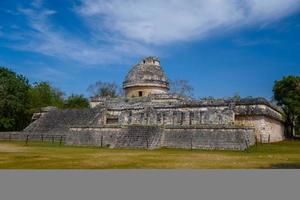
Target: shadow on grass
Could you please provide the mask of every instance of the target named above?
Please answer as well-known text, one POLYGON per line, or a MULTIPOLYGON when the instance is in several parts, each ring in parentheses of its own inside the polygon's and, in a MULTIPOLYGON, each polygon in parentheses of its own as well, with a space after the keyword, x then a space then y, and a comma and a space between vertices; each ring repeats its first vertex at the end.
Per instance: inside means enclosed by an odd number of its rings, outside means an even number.
POLYGON ((271 167, 262 168, 265 169, 300 169, 300 163, 279 163, 277 164, 273 164, 269 166, 271 167))

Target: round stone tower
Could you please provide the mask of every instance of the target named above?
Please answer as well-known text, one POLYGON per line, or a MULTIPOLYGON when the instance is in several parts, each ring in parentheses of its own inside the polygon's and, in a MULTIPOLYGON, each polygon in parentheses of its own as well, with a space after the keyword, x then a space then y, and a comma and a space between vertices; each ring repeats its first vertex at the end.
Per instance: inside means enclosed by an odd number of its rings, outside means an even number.
POLYGON ((169 83, 167 78, 163 70, 160 65, 160 60, 156 57, 148 57, 143 59, 129 71, 128 75, 127 75, 123 84, 123 89, 124 87, 126 97, 139 97, 148 96, 151 94, 163 94, 168 92, 169 88, 169 83))

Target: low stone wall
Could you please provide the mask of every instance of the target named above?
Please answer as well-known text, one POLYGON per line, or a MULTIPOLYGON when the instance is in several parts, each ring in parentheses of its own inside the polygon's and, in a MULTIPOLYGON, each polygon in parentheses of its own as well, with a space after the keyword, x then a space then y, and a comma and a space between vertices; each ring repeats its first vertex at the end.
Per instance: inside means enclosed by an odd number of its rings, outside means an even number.
POLYGON ((69 132, 63 132, 63 134, 53 133, 40 133, 36 132, 32 133, 24 132, 0 132, 0 140, 20 140, 24 141, 28 139, 30 141, 64 141, 68 145, 94 146, 116 148, 139 148, 152 149, 164 147, 173 148, 200 149, 220 149, 243 150, 247 148, 255 143, 255 136, 254 129, 245 127, 223 126, 216 125, 212 126, 179 127, 168 127, 132 125, 130 126, 114 126, 86 128, 71 128, 69 132))
POLYGON ((235 128, 231 127, 225 128, 208 128, 210 127, 204 128, 167 128, 164 130, 164 134, 160 145, 163 147, 181 148, 202 149, 221 149, 242 150, 246 149, 251 145, 255 144, 254 130, 250 128, 235 128))
POLYGON ((204 149, 220 149, 243 150, 254 144, 255 144, 255 138, 254 129, 245 127, 241 128, 232 126, 209 126, 187 127, 171 127, 145 126, 135 125, 137 126, 113 127, 76 128, 72 128, 66 139, 66 144, 71 145, 91 145, 114 148, 144 148, 151 149, 164 147, 173 148, 204 149))
POLYGON ((36 132, 32 133, 26 132, 20 131, 22 132, 0 132, 0 140, 11 141, 13 140, 18 141, 27 141, 25 140, 32 141, 63 141, 65 140, 66 132, 62 133, 64 134, 54 133, 40 133, 36 132))
POLYGON ((71 128, 69 134, 67 134, 66 139, 66 144, 69 145, 75 145, 84 146, 89 145, 102 147, 106 147, 115 148, 117 142, 119 138, 121 138, 124 133, 125 135, 127 130, 120 127, 105 127, 101 128, 71 128))
POLYGON ((20 132, 0 132, 0 140, 19 140, 22 136, 21 134, 20 136, 20 132))

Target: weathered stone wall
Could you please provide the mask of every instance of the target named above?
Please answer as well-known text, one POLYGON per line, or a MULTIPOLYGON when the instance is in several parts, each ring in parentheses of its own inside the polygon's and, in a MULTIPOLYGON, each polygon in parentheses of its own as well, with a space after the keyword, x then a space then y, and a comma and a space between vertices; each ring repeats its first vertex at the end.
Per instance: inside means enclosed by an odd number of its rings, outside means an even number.
POLYGON ((27 127, 24 130, 24 132, 33 134, 37 133, 52 134, 65 134, 69 131, 69 127, 76 126, 88 126, 95 124, 99 124, 99 122, 102 118, 102 110, 95 108, 93 109, 84 109, 56 110, 52 110, 46 113, 41 116, 27 127))
POLYGON ((122 134, 121 137, 117 138, 116 144, 115 147, 118 148, 145 148, 150 149, 159 148, 158 143, 160 139, 161 131, 161 129, 157 126, 148 126, 134 125, 132 126, 128 126, 126 129, 125 133, 122 134))
POLYGON ((0 140, 11 141, 15 140, 16 141, 20 140, 21 141, 27 141, 25 140, 32 141, 59 141, 64 142, 65 138, 67 134, 66 132, 60 134, 58 133, 41 133, 37 132, 31 133, 20 131, 22 132, 0 132, 0 140))
POLYGON ((115 148, 115 147, 119 137, 120 138, 125 134, 127 130, 117 126, 115 127, 111 127, 93 128, 71 128, 69 133, 66 137, 66 144, 69 145, 74 145, 85 146, 87 145, 105 147, 115 148))
POLYGON ((180 127, 176 128, 166 128, 164 131, 163 137, 161 140, 161 147, 183 148, 202 149, 221 149, 242 150, 246 149, 251 145, 255 144, 254 130, 250 128, 223 127, 205 127, 191 128, 189 127, 185 128, 180 127))
POLYGON ((168 90, 165 88, 158 87, 152 86, 141 86, 139 87, 127 88, 125 91, 125 95, 128 97, 139 97, 139 92, 142 92, 142 96, 148 96, 152 94, 163 94, 167 93, 168 90))
POLYGON ((234 109, 235 115, 240 116, 263 116, 274 119, 278 121, 284 121, 282 113, 275 109, 275 107, 269 105, 259 104, 250 105, 252 104, 248 105, 238 105, 234 107, 234 109))
POLYGON ((106 147, 115 148, 143 148, 152 149, 158 147, 158 142, 160 138, 161 130, 158 126, 150 126, 130 125, 132 126, 122 127, 116 126, 96 128, 71 128, 70 133, 66 138, 66 145, 89 145, 106 147))
POLYGON ((274 119, 269 117, 263 116, 236 116, 236 123, 243 125, 252 126, 255 128, 255 134, 259 142, 264 142, 264 143, 281 141, 284 140, 284 126, 283 122, 274 119))
POLYGON ((22 140, 26 139, 26 135, 24 134, 21 133, 23 132, 0 132, 0 140, 22 140))
MULTIPOLYGON (((101 139, 102 145, 126 147, 130 147, 130 145, 137 147, 143 147, 146 145, 145 140, 151 147, 152 143, 148 137, 153 138, 157 138, 156 132, 163 137, 170 138, 170 141, 175 141, 175 145, 187 147, 188 140, 183 131, 187 131, 186 135, 195 135, 195 144, 199 141, 198 148, 218 148, 219 143, 227 148, 236 149, 240 140, 237 136, 242 134, 243 127, 247 126, 251 126, 255 129, 255 133, 258 140, 264 142, 271 142, 280 141, 284 139, 283 115, 277 107, 262 99, 230 100, 204 100, 199 101, 168 94, 162 94, 139 98, 119 98, 113 99, 99 98, 99 105, 95 108, 91 109, 73 110, 51 110, 41 116, 23 131, 32 134, 38 133, 55 135, 64 134, 68 134, 69 128, 80 127, 70 138, 71 143, 82 145, 91 143, 91 145, 98 145, 101 139), (139 131, 129 131, 129 128, 123 128, 120 126, 127 127, 141 126, 139 131), (165 127, 164 131, 158 129, 152 132, 149 127, 154 127, 152 126, 165 127), (237 129, 233 124, 242 125, 240 130, 237 129), (177 136, 182 136, 182 142, 176 140, 177 136), (221 143, 223 137, 229 142, 221 143), (99 127, 90 129, 86 127, 99 127), (164 134, 170 130, 169 135, 164 134), (197 140, 198 136, 202 140, 197 140), (236 144, 232 141, 238 141, 236 144)), ((172 146, 172 142, 168 144, 172 146)))
POLYGON ((106 116, 114 116, 118 118, 118 124, 125 125, 135 124, 146 125, 179 125, 184 126, 206 124, 233 124, 234 120, 234 111, 226 107, 220 107, 198 108, 189 108, 185 107, 173 108, 159 108, 147 107, 143 109, 135 109, 118 111, 114 110, 107 111, 106 116))
POLYGON ((81 128, 72 128, 69 135, 67 136, 66 143, 69 145, 91 145, 115 148, 146 148, 151 149, 163 147, 175 148, 202 149, 220 149, 243 150, 247 148, 255 143, 254 130, 246 127, 242 128, 231 126, 219 126, 185 127, 166 127, 164 128, 156 126, 129 126, 125 127, 115 127, 81 128))
POLYGON ((169 89, 168 84, 169 86, 168 80, 163 70, 160 65, 159 59, 153 57, 149 57, 144 59, 138 64, 131 69, 127 75, 123 84, 123 87, 125 91, 125 95, 128 97, 147 96, 151 94, 156 94, 167 93, 168 89, 169 89), (143 92, 140 96, 139 92, 143 92))

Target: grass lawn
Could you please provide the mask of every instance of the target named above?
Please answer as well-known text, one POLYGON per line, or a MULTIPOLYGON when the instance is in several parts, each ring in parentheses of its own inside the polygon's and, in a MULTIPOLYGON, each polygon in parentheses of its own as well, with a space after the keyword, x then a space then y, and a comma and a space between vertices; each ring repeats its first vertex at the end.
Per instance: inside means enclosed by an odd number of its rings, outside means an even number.
POLYGON ((263 169, 276 168, 300 168, 300 141, 286 141, 278 143, 261 145, 251 147, 248 151, 228 151, 198 150, 167 149, 151 150, 125 149, 110 149, 91 147, 79 147, 61 146, 57 143, 53 143, 30 142, 27 146, 22 142, 16 142, 0 141, 0 169, 254 169, 259 168, 263 169))

